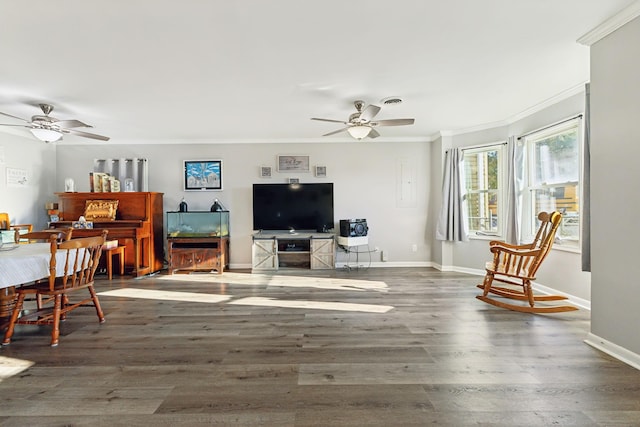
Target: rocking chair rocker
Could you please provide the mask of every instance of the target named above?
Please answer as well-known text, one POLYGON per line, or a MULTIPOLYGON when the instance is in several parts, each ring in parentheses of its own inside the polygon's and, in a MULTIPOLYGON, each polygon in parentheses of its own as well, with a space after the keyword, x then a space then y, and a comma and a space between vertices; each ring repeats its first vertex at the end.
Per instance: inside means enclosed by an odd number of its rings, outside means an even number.
POLYGON ((534 295, 531 283, 535 278, 535 274, 551 248, 553 244, 556 232, 562 219, 562 214, 558 212, 541 212, 538 216, 540 226, 532 243, 523 245, 513 245, 502 242, 490 241, 490 250, 493 255, 493 261, 486 264, 486 274, 482 284, 476 286, 483 290, 483 294, 476 296, 477 299, 496 306, 516 311, 532 313, 554 313, 577 310, 578 308, 570 305, 548 306, 536 306, 536 302, 558 301, 567 299, 567 297, 558 295, 534 295), (528 305, 522 304, 513 304, 489 297, 489 293, 505 298, 528 302, 528 305), (508 286, 495 286, 493 282, 501 282, 508 286))

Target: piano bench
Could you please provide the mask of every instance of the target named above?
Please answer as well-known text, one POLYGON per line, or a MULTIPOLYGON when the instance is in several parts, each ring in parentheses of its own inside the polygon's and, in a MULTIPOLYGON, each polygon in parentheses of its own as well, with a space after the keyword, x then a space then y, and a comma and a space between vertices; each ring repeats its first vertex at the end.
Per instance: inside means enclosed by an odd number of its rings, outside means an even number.
POLYGON ((103 253, 105 254, 106 263, 106 267, 109 280, 112 280, 113 255, 118 255, 119 259, 119 265, 120 273, 119 271, 120 277, 124 275, 125 246, 118 246, 111 248, 103 249, 103 253))

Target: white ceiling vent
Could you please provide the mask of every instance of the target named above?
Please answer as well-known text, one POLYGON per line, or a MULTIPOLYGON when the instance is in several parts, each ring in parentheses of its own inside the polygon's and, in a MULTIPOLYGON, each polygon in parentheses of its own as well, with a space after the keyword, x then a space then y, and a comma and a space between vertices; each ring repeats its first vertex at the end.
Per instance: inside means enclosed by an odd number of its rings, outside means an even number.
POLYGON ((401 98, 397 97, 386 97, 381 100, 381 103, 384 105, 397 105, 403 102, 401 98))

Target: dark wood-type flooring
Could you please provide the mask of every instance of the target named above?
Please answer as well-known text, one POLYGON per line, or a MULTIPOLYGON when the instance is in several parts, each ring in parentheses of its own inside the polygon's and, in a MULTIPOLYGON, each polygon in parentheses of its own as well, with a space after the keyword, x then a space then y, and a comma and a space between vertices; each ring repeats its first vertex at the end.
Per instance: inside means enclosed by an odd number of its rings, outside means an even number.
POLYGON ((477 301, 479 277, 424 268, 376 268, 347 271, 287 271, 272 279, 247 273, 158 275, 136 279, 97 280, 98 292, 127 288, 184 292, 227 297, 224 301, 189 302, 169 300, 100 295, 107 322, 99 325, 92 307, 74 310, 62 326, 59 347, 50 348, 48 327, 18 326, 12 344, 0 349, 0 366, 14 359, 32 361, 32 367, 0 381, 0 426, 199 426, 222 425, 257 426, 541 426, 562 425, 583 426, 640 425, 640 372, 584 343, 590 326, 588 310, 550 315, 535 315, 508 311, 477 301), (380 289, 355 280, 384 282, 389 289, 380 289), (392 308, 386 312, 370 312, 385 305, 392 308))

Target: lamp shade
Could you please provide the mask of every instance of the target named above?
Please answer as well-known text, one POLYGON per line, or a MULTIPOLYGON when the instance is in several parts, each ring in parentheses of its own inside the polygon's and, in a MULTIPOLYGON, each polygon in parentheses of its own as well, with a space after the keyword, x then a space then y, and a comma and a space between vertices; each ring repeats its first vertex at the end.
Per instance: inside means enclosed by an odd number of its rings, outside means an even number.
POLYGON ((32 128, 28 130, 38 139, 45 142, 53 142, 57 141, 61 139, 63 135, 61 132, 55 130, 42 128, 32 128))
POLYGON ((372 127, 360 125, 355 125, 357 126, 352 126, 347 129, 347 130, 352 137, 359 140, 365 138, 370 132, 372 127))

